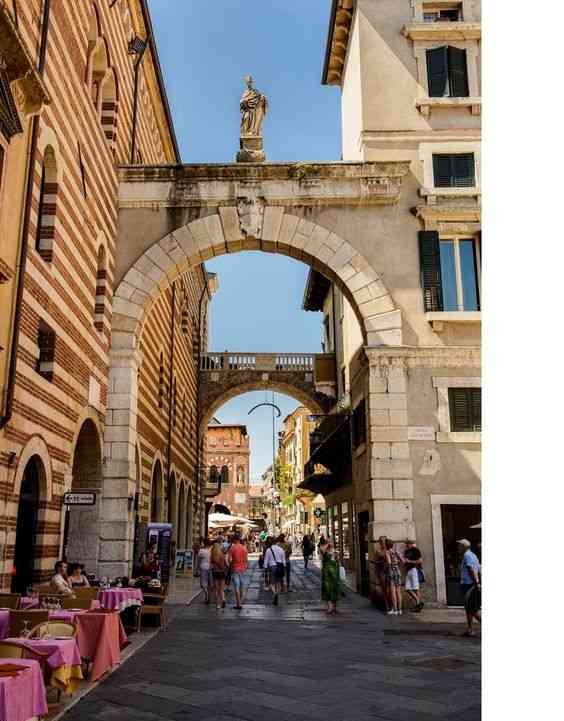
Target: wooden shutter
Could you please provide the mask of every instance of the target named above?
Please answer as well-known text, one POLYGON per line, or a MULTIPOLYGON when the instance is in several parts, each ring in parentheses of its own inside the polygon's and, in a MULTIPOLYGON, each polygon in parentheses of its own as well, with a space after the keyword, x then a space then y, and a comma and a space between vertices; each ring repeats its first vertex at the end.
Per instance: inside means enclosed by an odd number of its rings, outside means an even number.
POLYGON ((457 154, 452 156, 452 167, 453 187, 473 187, 475 184, 475 176, 474 157, 473 153, 466 153, 464 154, 457 154))
POLYGON ((426 50, 429 97, 444 97, 447 80, 448 67, 447 46, 426 50))
POLYGON ((453 432, 464 432, 481 431, 481 388, 451 388, 449 391, 449 399, 451 430, 453 432))
POLYGON ((439 235, 437 231, 420 231, 418 235, 419 237, 419 250, 420 260, 421 282, 424 300, 424 308, 425 312, 443 311, 442 283, 440 259, 440 248, 439 235))
POLYGON ((467 67, 466 50, 448 46, 448 71, 450 91, 450 97, 468 97, 469 93, 467 67))
POLYGON ((435 187, 453 187, 453 180, 452 155, 437 154, 433 154, 433 165, 434 183, 435 187))

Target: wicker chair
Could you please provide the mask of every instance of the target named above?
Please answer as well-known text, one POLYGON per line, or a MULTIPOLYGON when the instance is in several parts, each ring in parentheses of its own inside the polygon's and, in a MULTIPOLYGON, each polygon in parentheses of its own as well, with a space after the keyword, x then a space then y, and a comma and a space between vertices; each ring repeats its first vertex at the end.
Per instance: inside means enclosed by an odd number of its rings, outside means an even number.
POLYGON ((18 638, 25 627, 25 622, 27 621, 29 631, 36 626, 36 625, 47 621, 49 612, 46 610, 11 610, 9 616, 9 634, 11 638, 18 638))
POLYGON ((0 593, 0 607, 15 610, 19 608, 21 594, 17 593, 0 593))
POLYGON ((139 609, 137 620, 137 630, 141 631, 142 621, 145 616, 158 616, 159 620, 159 624, 162 630, 166 630, 166 622, 167 624, 166 611, 164 605, 166 599, 165 595, 144 593, 144 600, 143 604, 139 609))
POLYGON ((64 636, 70 638, 76 636, 76 627, 72 624, 61 621, 46 621, 35 626, 31 631, 30 638, 40 639, 47 635, 54 636, 64 636))
POLYGON ((91 600, 97 599, 99 589, 92 587, 73 587, 73 592, 78 599, 91 600))
POLYGON ((63 602, 63 609, 80 609, 89 610, 91 606, 91 599, 81 598, 64 597, 63 602))

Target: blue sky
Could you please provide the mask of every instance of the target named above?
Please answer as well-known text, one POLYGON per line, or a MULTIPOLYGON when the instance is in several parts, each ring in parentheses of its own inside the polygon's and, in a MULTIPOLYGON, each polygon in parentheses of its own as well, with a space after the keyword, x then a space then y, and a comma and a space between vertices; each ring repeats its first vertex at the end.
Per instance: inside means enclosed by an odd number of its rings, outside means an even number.
MULTIPOLYGON (((202 3, 195 0, 150 0, 153 23, 183 162, 233 162, 238 148, 240 115, 239 100, 244 87, 243 76, 252 74, 257 88, 269 97, 269 111, 263 126, 265 152, 269 161, 316 160, 339 160, 341 139, 338 89, 320 85, 331 2, 327 0, 218 0, 202 3)), ((219 274, 220 288, 212 305, 211 350, 312 352, 320 350, 321 315, 300 311, 308 267, 289 258, 256 252, 247 252, 207 261, 208 269, 219 274)), ((216 415, 223 422, 246 423, 251 435, 251 475, 258 478, 272 460, 272 433, 270 409, 262 407, 249 416, 247 411, 266 398, 264 392, 239 396, 222 407, 216 415)), ((297 406, 295 399, 276 394, 275 399, 284 416, 297 406)))

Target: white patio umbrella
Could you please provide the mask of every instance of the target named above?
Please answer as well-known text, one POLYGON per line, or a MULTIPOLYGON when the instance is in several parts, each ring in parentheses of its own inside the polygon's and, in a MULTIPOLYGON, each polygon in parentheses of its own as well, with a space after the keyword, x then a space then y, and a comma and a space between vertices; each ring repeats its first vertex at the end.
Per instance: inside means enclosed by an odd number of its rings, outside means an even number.
POLYGON ((474 525, 469 528, 473 529, 481 529, 481 522, 479 523, 474 525))
POLYGON ((234 525, 252 525, 253 523, 251 520, 244 517, 220 513, 211 513, 208 518, 209 522, 215 524, 216 527, 228 527, 234 525))

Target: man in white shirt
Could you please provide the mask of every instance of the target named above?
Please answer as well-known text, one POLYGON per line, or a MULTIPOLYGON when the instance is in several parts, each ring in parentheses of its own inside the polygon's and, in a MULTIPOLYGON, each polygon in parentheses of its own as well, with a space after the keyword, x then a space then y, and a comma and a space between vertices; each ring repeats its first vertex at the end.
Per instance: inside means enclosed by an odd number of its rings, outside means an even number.
POLYGON ((51 584, 56 590, 59 593, 70 596, 74 596, 72 588, 66 577, 67 566, 66 562, 61 561, 57 561, 54 568, 55 573, 51 580, 51 584))
POLYGON ((276 539, 266 551, 264 557, 264 568, 270 571, 272 583, 269 589, 274 592, 273 605, 278 605, 278 596, 284 579, 286 555, 283 549, 278 544, 276 539))

